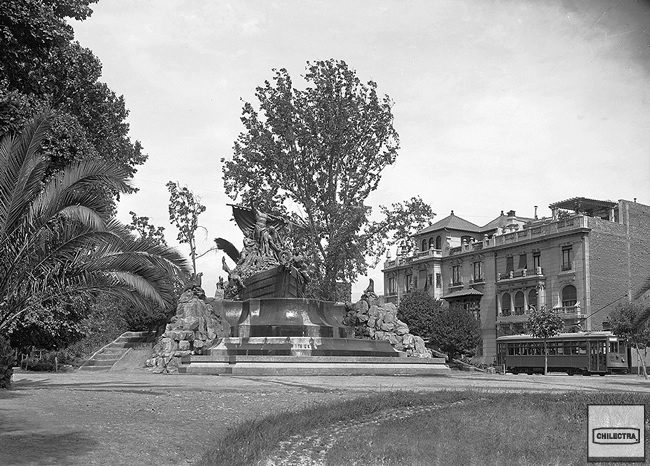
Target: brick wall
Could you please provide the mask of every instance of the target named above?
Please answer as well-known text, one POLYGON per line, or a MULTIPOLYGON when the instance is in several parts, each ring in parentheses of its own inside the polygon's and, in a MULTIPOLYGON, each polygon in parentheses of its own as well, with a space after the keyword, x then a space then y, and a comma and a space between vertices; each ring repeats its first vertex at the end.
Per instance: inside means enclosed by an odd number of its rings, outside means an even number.
POLYGON ((619 300, 614 304, 607 306, 610 302, 627 295, 630 290, 634 298, 650 278, 650 206, 622 200, 619 203, 619 224, 595 218, 589 218, 589 226, 593 229, 589 235, 590 260, 591 312, 597 312, 591 319, 591 329, 600 329, 609 314, 618 304, 627 302, 627 298, 619 300))

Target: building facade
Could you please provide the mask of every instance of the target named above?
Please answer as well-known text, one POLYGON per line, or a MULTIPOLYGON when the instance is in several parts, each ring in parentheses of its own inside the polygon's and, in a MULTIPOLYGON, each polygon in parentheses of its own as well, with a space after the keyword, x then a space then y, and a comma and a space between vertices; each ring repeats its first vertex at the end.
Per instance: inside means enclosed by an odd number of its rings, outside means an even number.
POLYGON ((482 228, 452 214, 415 234, 416 250, 409 254, 400 254, 384 263, 384 300, 398 304, 402 296, 416 289, 424 290, 433 297, 461 305, 475 314, 481 323, 483 342, 476 358, 481 362, 491 364, 496 354, 496 337, 503 335, 523 333, 530 309, 543 307, 553 309, 563 317, 567 331, 607 330, 607 315, 620 303, 624 303, 635 297, 650 278, 650 206, 624 200, 616 202, 579 198, 574 198, 549 205, 553 214, 551 218, 520 217, 513 211, 500 215, 482 228))

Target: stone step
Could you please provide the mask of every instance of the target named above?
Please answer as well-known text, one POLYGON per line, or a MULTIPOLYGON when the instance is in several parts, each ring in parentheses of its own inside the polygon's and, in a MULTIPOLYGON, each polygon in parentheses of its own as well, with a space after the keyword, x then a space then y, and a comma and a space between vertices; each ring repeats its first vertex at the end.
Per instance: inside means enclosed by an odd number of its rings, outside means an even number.
POLYGON ((112 358, 114 359, 99 360, 95 359, 91 359, 86 362, 83 367, 90 366, 102 366, 111 367, 120 359, 118 358, 112 358))
POLYGON ((107 346, 107 348, 128 348, 133 346, 135 344, 132 342, 114 341, 107 346))
POLYGON ((145 338, 149 337, 150 333, 146 331, 133 331, 131 332, 125 332, 121 335, 124 337, 132 337, 145 338))
POLYGON ((147 337, 129 336, 120 336, 114 341, 121 343, 143 343, 147 341, 147 337))
POLYGON ((129 349, 143 347, 153 347, 151 340, 151 333, 144 331, 140 332, 125 332, 86 361, 79 369, 82 370, 108 370, 117 362, 122 358, 129 349))
POLYGON ((99 366, 83 365, 85 366, 81 366, 78 370, 83 371, 107 371, 113 366, 99 366))
POLYGON ((92 360, 117 360, 123 355, 125 351, 121 351, 119 352, 111 352, 96 354, 92 360))

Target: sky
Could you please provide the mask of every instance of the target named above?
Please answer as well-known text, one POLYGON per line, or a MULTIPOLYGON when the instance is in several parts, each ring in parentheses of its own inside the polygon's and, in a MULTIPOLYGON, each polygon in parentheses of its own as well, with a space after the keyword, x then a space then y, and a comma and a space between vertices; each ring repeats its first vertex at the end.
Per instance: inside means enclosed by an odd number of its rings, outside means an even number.
MULTIPOLYGON (((577 196, 605 200, 633 200, 650 205, 650 2, 639 0, 530 1, 466 0, 332 0, 232 1, 200 0, 100 0, 89 20, 72 23, 77 41, 94 52, 103 64, 102 80, 127 102, 131 139, 140 141, 149 157, 133 179, 140 192, 121 199, 118 218, 130 224, 130 211, 149 218, 152 224, 165 227, 167 242, 176 246, 176 230, 169 224, 167 181, 175 181, 191 189, 208 209, 199 217, 198 253, 209 250, 217 236, 241 245, 242 234, 232 220, 223 186, 221 158, 232 158, 234 141, 243 129, 240 118, 244 101, 255 104, 254 89, 273 77, 272 68, 286 68, 298 87, 308 61, 333 59, 344 60, 364 83, 371 80, 394 101, 394 125, 402 141, 396 163, 385 169, 381 182, 366 203, 374 208, 420 196, 437 214, 432 223, 453 213, 480 226, 512 209, 522 216, 550 215, 548 204, 577 196)), ((209 252, 196 262, 207 294, 212 296, 219 276, 227 277, 221 268, 221 252, 209 252)), ((382 263, 352 286, 355 301, 373 277, 376 291, 383 292, 382 263)), ((179 249, 189 256, 189 246, 179 245, 179 249)))

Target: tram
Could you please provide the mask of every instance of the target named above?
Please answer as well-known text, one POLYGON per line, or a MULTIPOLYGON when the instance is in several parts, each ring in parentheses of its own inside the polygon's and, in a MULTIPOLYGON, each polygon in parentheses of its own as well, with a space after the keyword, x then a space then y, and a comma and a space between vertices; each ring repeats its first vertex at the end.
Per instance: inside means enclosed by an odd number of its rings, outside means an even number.
MULTIPOLYGON (((628 373, 628 358, 626 342, 607 330, 575 333, 563 333, 547 340, 548 350, 548 372, 566 372, 570 375, 577 374, 589 375, 596 374, 602 375, 616 373, 628 373)), ((511 335, 497 338, 497 362, 513 374, 524 373, 529 374, 543 372, 544 368, 544 342, 529 335, 511 335)))

